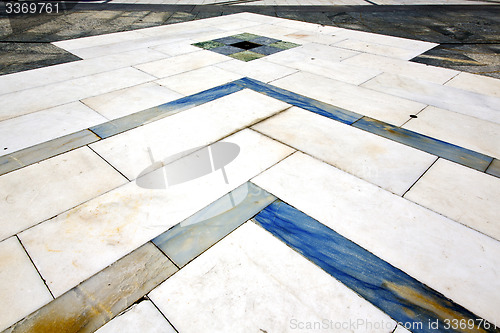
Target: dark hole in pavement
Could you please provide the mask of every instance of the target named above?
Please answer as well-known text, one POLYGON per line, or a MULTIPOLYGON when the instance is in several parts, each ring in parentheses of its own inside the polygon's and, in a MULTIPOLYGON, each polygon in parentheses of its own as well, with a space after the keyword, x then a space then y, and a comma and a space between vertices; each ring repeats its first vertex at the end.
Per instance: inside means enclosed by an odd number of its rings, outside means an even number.
POLYGON ((252 49, 257 47, 262 46, 262 45, 255 43, 254 43, 247 41, 241 41, 243 42, 239 42, 231 44, 231 46, 237 47, 242 49, 247 50, 252 49))
POLYGON ((410 115, 411 118, 418 118, 417 115, 410 115))

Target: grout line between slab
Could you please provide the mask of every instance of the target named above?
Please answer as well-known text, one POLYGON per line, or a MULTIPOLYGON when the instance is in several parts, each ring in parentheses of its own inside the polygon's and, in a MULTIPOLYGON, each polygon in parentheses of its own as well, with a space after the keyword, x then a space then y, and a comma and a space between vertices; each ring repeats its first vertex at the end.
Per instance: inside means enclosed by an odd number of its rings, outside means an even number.
MULTIPOLYGON (((177 264, 173 259, 169 257, 169 255, 162 250, 156 243, 151 240, 149 242, 153 244, 153 246, 154 246, 164 255, 173 263, 175 267, 179 270, 181 269, 181 267, 177 265, 177 264)), ((176 226, 174 225, 164 232, 162 234, 166 233, 172 229, 176 226)))
POLYGON ((54 301, 55 298, 46 281, 39 270, 38 269, 33 260, 29 254, 29 253, 22 242, 18 235, 17 233, 15 236, 19 242, 29 259, 35 269, 46 287, 54 301))
POLYGON ((87 145, 87 147, 104 161, 112 168, 122 176, 129 182, 133 181, 129 179, 125 175, 112 164, 97 152, 89 145, 87 145))
POLYGON ((418 178, 404 193, 401 197, 404 197, 413 187, 430 169, 439 159, 441 157, 437 157, 431 164, 418 178))
MULTIPOLYGON (((150 297, 146 295, 147 298, 153 305, 163 317, 170 325, 174 330, 175 332, 179 333, 179 332, 176 328, 170 321, 166 316, 155 303, 150 297)), ((151 289, 154 290, 155 288, 151 289)))
POLYGON ((486 168, 484 172, 484 173, 489 174, 488 172, 487 172, 489 168, 493 163, 495 160, 495 158, 493 158, 486 168))
POLYGON ((444 86, 449 82, 455 78, 463 72, 460 72, 459 70, 459 72, 449 79, 443 83, 441 84, 444 86))

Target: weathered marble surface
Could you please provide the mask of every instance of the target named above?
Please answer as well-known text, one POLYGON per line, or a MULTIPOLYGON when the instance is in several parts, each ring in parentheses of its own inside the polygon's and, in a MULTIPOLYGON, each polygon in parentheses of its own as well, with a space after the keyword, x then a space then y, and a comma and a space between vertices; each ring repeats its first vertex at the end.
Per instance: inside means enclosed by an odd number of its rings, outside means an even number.
POLYGON ((7 329, 2 333, 27 332, 33 333, 48 332, 63 332, 67 333, 78 332, 93 332, 136 301, 178 270, 152 243, 147 243, 64 294, 7 329))
MULTIPOLYGON (((278 200, 267 207, 255 217, 255 221, 264 228, 317 265, 393 318, 398 322, 411 327, 413 332, 437 332, 430 324, 438 321, 438 330, 445 330, 447 320, 451 321, 456 319, 460 322, 467 322, 472 319, 475 323, 481 319, 460 305, 451 301, 436 291, 430 288, 329 228, 296 209, 278 200)), ((476 332, 498 332, 494 328, 487 329, 483 326, 474 325, 466 330, 457 329, 450 332, 467 332, 472 329, 476 332)))

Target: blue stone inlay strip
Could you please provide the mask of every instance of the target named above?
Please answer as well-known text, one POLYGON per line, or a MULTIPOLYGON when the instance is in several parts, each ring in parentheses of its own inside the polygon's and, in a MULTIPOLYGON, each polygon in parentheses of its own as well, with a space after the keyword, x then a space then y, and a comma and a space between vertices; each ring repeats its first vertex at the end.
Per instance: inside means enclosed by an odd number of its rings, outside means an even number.
POLYGON ((90 130, 103 139, 126 131, 150 122, 155 121, 190 108, 215 100, 243 89, 242 87, 233 82, 216 87, 188 96, 145 110, 110 121, 90 128, 90 130))
POLYGON ((178 224, 169 230, 152 240, 152 242, 166 254, 178 267, 182 267, 245 222, 254 216, 265 207, 275 200, 275 197, 252 183, 248 182, 235 189, 189 218, 178 224))
POLYGON ((281 201, 277 200, 268 206, 255 217, 254 221, 337 279, 386 313, 398 322, 411 326, 413 332, 500 332, 494 325, 486 323, 478 328, 481 318, 432 289, 421 283, 399 269, 393 266, 317 221, 305 214, 281 201), (475 322, 472 330, 468 327, 455 329, 445 329, 446 321, 456 319, 461 323, 475 322), (429 323, 438 323, 437 329, 431 327, 429 323))
POLYGON ((287 103, 307 110, 321 115, 347 124, 351 124, 362 117, 362 115, 327 104, 280 88, 246 77, 233 82, 242 86, 264 94, 270 97, 275 98, 287 103))
POLYGON ((247 77, 186 97, 173 101, 117 119, 47 142, 27 148, 21 151, 0 157, 0 175, 4 174, 65 152, 85 145, 163 118, 193 107, 209 102, 241 90, 247 88, 293 105, 358 128, 435 155, 475 169, 484 172, 488 167, 487 173, 500 179, 500 166, 489 156, 407 130, 348 111, 250 78, 247 77))
POLYGON ((404 129, 373 119, 367 117, 363 117, 352 125, 352 126, 406 145, 432 154, 468 167, 484 172, 493 159, 492 157, 467 149, 430 137, 408 130, 404 129))
POLYGON ((500 160, 494 158, 489 167, 487 168, 486 173, 500 178, 500 160))

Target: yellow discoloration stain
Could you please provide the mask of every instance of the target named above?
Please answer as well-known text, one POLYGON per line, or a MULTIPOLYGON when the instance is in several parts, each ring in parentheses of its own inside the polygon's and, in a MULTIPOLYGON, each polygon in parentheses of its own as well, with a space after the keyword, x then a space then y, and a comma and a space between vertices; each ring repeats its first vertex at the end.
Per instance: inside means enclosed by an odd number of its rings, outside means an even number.
POLYGON ((303 38, 308 37, 311 35, 303 34, 290 34, 285 36, 290 37, 303 38))
POLYGON ((76 316, 69 316, 65 315, 64 311, 57 311, 60 309, 55 309, 51 313, 36 320, 33 324, 28 327, 22 325, 19 330, 14 329, 13 332, 40 333, 59 333, 63 332, 68 333, 77 332, 81 332, 92 316, 88 313, 84 312, 76 316))
MULTIPOLYGON (((444 319, 450 320, 457 319, 459 323, 472 318, 464 317, 459 313, 437 302, 436 299, 428 297, 407 286, 402 286, 392 282, 384 282, 383 285, 403 299, 415 305, 434 313, 444 324, 444 319)), ((472 329, 466 328, 460 330, 463 332, 478 333, 482 332, 486 333, 487 331, 477 326, 472 329)))
POLYGON ((96 316, 100 314, 107 314, 107 318, 106 319, 108 320, 114 317, 113 313, 109 307, 104 305, 102 301, 101 302, 91 293, 87 292, 84 288, 80 287, 78 289, 80 290, 81 294, 85 296, 93 304, 91 308, 93 314, 96 316))

